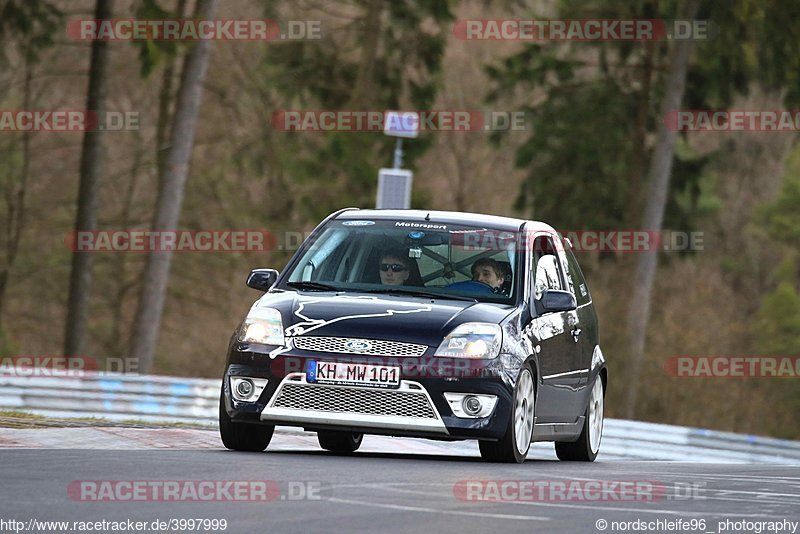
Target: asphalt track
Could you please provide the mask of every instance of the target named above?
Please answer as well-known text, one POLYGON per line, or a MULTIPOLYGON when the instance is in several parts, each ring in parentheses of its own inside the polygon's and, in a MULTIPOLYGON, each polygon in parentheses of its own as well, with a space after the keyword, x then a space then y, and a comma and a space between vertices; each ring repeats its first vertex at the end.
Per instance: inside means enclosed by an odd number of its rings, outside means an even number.
MULTIPOLYGON (((212 430, 80 429, 3 429, 0 435, 0 520, 102 521, 150 521, 186 518, 227 519, 227 532, 244 533, 283 532, 602 532, 793 532, 784 520, 800 522, 800 466, 748 465, 635 461, 601 456, 593 465, 555 461, 551 444, 535 444, 526 464, 516 465, 483 463, 473 443, 444 443, 366 436, 360 452, 350 456, 337 456, 318 449, 314 435, 277 432, 269 449, 263 453, 243 453, 224 450, 212 430), (133 481, 239 481, 266 480, 280 490, 267 501, 184 501, 178 502, 82 500, 67 490, 74 481, 121 481, 133 481), (519 488, 534 481, 545 492, 526 496, 490 494, 488 481, 503 481, 504 487, 519 488), (640 487, 632 496, 613 489, 614 483, 639 481, 640 487), (590 490, 592 481, 605 481, 611 490, 598 500, 590 490), (463 490, 467 482, 482 484, 469 500, 463 490), (569 494, 556 491, 566 487, 574 488, 569 494), (311 498, 301 498, 301 492, 312 492, 311 498), (475 500, 476 495, 497 500, 475 500), (108 433, 113 439, 96 437, 108 433)), ((0 522, 0 533, 9 527, 0 522)))

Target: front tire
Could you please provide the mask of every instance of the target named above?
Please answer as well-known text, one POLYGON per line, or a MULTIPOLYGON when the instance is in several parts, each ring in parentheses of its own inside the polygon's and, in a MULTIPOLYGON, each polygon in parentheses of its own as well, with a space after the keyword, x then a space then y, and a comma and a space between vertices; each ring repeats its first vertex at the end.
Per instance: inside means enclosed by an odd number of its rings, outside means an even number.
POLYGON ((584 426, 578 440, 574 442, 555 442, 556 456, 563 461, 576 461, 593 462, 596 458, 599 451, 602 435, 604 412, 604 386, 599 374, 596 378, 585 414, 584 426))
POLYGON ((364 434, 344 431, 332 431, 318 431, 317 434, 319 443, 322 448, 333 452, 342 453, 351 453, 356 451, 361 445, 364 434))
POLYGON ((533 433, 534 421, 535 392, 532 373, 526 364, 520 373, 514 391, 512 411, 508 426, 505 434, 498 442, 486 441, 479 441, 479 447, 482 458, 488 461, 510 463, 523 463, 530 448, 533 433))
POLYGON ((266 449, 270 442, 274 432, 274 425, 265 425, 238 423, 232 421, 225 408, 224 386, 220 396, 219 417, 219 427, 221 439, 225 447, 232 450, 248 452, 260 452, 266 449))

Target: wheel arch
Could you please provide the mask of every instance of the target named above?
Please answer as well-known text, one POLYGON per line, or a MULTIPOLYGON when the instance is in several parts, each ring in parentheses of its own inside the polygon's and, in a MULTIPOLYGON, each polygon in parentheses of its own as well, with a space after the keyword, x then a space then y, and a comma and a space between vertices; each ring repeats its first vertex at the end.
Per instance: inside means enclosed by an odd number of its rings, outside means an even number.
POLYGON ((538 400, 538 395, 540 383, 539 382, 541 374, 539 368, 539 363, 536 354, 531 354, 523 361, 522 366, 528 365, 533 375, 534 392, 536 400, 538 400))

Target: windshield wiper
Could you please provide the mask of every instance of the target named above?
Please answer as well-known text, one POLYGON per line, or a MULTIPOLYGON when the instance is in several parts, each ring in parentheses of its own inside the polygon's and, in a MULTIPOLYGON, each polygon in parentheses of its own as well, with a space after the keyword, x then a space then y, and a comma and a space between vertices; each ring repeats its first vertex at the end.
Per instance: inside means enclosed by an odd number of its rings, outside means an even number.
POLYGON ((383 289, 366 290, 365 292, 370 293, 397 294, 402 294, 414 296, 444 299, 460 300, 464 301, 479 302, 475 298, 458 295, 447 294, 443 294, 409 288, 387 288, 383 289))
POLYGON ((301 281, 299 282, 289 282, 285 284, 288 286, 294 288, 303 290, 322 291, 342 291, 338 288, 327 284, 311 281, 301 281))

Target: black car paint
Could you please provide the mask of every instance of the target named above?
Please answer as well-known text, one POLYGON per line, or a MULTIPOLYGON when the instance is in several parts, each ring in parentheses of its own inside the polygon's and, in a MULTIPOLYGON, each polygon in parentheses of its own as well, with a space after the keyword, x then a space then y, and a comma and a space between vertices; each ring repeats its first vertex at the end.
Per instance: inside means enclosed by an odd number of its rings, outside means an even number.
MULTIPOLYGON (((601 359, 592 363, 598 344, 597 319, 591 301, 570 311, 537 314, 531 301, 530 289, 533 273, 524 266, 530 253, 520 254, 516 272, 526 291, 517 291, 516 303, 510 304, 483 303, 437 298, 295 290, 284 285, 283 274, 261 300, 280 312, 287 335, 309 335, 364 338, 425 344, 427 349, 412 368, 402 367, 402 378, 415 380, 427 389, 449 432, 448 439, 499 439, 506 430, 511 412, 512 393, 523 365, 529 364, 536 378, 537 391, 534 439, 570 441, 578 437, 592 386, 597 378, 607 382, 605 362, 601 359), (502 348, 498 357, 490 360, 471 360, 467 372, 443 372, 439 359, 432 355, 445 335, 458 325, 472 320, 500 324, 503 334, 502 348), (478 419, 459 418, 453 415, 443 395, 445 391, 495 394, 499 397, 495 410, 489 417, 478 419)), ((238 342, 236 331, 230 340, 224 383, 225 408, 233 421, 270 424, 260 420, 260 414, 287 373, 304 371, 308 359, 397 364, 397 359, 351 354, 334 356, 295 348, 285 349, 238 342), (246 403, 231 398, 228 377, 237 375, 269 378, 268 384, 257 402, 246 403)), ((369 217, 434 224, 476 224, 475 218, 466 219, 460 214, 439 212, 435 218, 414 217, 411 211, 369 212, 369 217)), ((336 218, 356 219, 366 217, 360 210, 345 209, 333 214, 320 224, 289 262, 283 272, 288 272, 329 221, 336 218)), ((364 433, 443 438, 439 435, 419 431, 406 433, 348 426, 347 429, 364 433)), ((486 223, 499 230, 522 230, 528 222, 513 220, 502 227, 495 218, 487 217, 486 223)), ((312 431, 326 427, 301 425, 312 431)), ((562 273, 566 288, 568 273, 562 273)), ((561 250, 558 259, 566 261, 561 250)))

